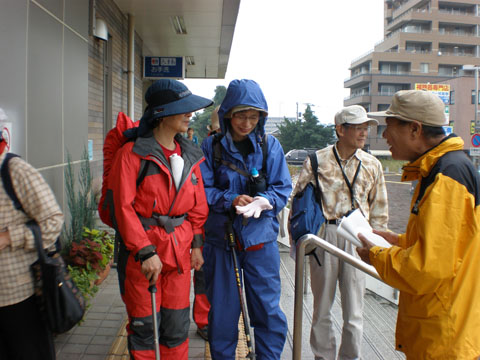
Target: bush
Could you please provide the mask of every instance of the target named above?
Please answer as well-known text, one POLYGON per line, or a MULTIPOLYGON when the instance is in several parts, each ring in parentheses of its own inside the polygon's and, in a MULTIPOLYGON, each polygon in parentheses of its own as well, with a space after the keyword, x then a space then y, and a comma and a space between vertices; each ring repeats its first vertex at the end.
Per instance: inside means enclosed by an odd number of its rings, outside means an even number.
POLYGON ((98 290, 98 287, 94 283, 98 276, 95 272, 89 272, 84 268, 68 265, 67 267, 71 277, 74 282, 78 288, 81 292, 85 299, 87 304, 87 309, 89 306, 89 301, 95 294, 98 290))
POLYGON ((382 165, 384 172, 389 173, 398 173, 402 172, 402 168, 406 163, 407 162, 401 160, 385 159, 379 159, 382 165))
POLYGON ((92 186, 93 180, 90 169, 90 162, 88 156, 88 151, 84 149, 81 165, 78 177, 79 190, 77 190, 77 183, 75 179, 73 166, 70 154, 67 151, 67 165, 64 172, 65 178, 65 183, 67 202, 69 213, 69 219, 65 224, 62 240, 64 249, 68 252, 72 242, 80 242, 82 239, 84 228, 93 228, 95 223, 95 216, 97 209, 97 204, 92 186))

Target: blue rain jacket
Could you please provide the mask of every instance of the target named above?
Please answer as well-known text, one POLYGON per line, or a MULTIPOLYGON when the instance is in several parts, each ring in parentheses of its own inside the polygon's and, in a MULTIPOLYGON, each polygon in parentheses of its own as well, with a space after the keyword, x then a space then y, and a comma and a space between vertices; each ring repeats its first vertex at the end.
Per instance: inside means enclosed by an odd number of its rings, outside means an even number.
MULTIPOLYGON (((261 173, 263 158, 261 144, 262 138, 265 134, 264 127, 268 110, 267 104, 259 85, 253 80, 235 80, 230 83, 224 100, 218 112, 221 130, 224 135, 220 141, 222 158, 249 173, 254 167, 261 173), (261 113, 257 127, 248 136, 253 145, 254 152, 249 154, 245 161, 235 146, 228 125, 231 119, 224 119, 224 115, 234 107, 240 105, 250 105, 264 110, 265 114, 261 113)), ((263 211, 258 219, 252 217, 243 222, 243 216, 236 216, 233 227, 236 235, 243 248, 274 241, 277 239, 279 225, 276 216, 286 204, 292 189, 291 177, 284 156, 283 148, 274 136, 268 136, 266 170, 267 190, 262 194, 274 208, 269 211, 263 211)), ((201 145, 206 159, 201 165, 201 170, 210 211, 205 227, 206 241, 216 246, 228 248, 225 238, 225 224, 228 219, 228 212, 232 205, 232 201, 239 195, 247 193, 246 186, 248 178, 222 164, 214 164, 213 136, 209 136, 201 145)))

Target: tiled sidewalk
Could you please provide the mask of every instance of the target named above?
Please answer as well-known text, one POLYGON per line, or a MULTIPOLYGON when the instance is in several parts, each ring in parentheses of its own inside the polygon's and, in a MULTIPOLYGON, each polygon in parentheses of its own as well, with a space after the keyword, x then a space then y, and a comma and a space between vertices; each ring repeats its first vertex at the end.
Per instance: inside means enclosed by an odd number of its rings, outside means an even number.
POLYGON ((82 323, 66 333, 56 337, 55 342, 58 360, 74 360, 78 359, 87 360, 104 360, 108 354, 111 346, 114 341, 126 315, 125 308, 119 294, 116 270, 112 269, 109 275, 99 287, 99 290, 91 303, 82 323))
MULTIPOLYGON (((109 275, 99 287, 99 290, 91 303, 82 323, 66 333, 56 337, 55 342, 57 356, 57 360, 113 360, 128 359, 128 356, 123 357, 126 339, 124 331, 124 322, 126 318, 126 311, 119 292, 116 269, 112 268, 109 275), (124 342, 118 345, 118 340, 124 342), (111 346, 115 344, 120 346, 111 346)), ((191 321, 189 332, 189 359, 203 359, 205 356, 205 341, 196 334, 196 325, 191 321)))

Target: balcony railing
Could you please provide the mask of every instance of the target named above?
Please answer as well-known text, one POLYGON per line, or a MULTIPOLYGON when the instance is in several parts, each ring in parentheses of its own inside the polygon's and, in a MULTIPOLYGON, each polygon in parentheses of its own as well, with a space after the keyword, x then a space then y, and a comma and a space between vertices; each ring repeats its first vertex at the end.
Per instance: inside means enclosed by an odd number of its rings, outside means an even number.
POLYGON ((472 31, 465 31, 459 30, 449 31, 440 28, 439 30, 439 34, 446 35, 461 36, 474 37, 478 36, 472 31))
POLYGON ((443 50, 444 49, 440 49, 438 55, 441 56, 460 56, 471 57, 475 57, 475 54, 471 53, 459 52, 443 50))
POLYGON ((419 13, 431 13, 431 11, 429 8, 415 9, 412 8, 406 12, 394 18, 387 24, 389 26, 397 22, 398 19, 401 19, 407 15, 414 13, 412 12, 419 13))
POLYGON ((348 78, 344 79, 344 82, 349 81, 361 76, 366 75, 370 75, 373 73, 370 71, 362 71, 364 72, 357 73, 348 78))
POLYGON ((383 75, 407 75, 411 73, 410 71, 396 70, 397 71, 384 70, 380 70, 379 73, 383 75))
POLYGON ((352 64, 361 59, 369 55, 375 51, 373 49, 369 51, 358 57, 351 61, 352 64))
POLYGON ((453 15, 472 16, 476 16, 474 12, 472 11, 461 10, 449 9, 439 9, 439 13, 445 13, 453 15))
POLYGON ((369 96, 372 94, 369 92, 364 92, 360 93, 356 93, 352 94, 351 95, 344 98, 344 100, 349 100, 357 97, 364 96, 369 96))
POLYGON ((414 49, 406 49, 405 52, 412 54, 430 54, 433 52, 430 50, 414 49))

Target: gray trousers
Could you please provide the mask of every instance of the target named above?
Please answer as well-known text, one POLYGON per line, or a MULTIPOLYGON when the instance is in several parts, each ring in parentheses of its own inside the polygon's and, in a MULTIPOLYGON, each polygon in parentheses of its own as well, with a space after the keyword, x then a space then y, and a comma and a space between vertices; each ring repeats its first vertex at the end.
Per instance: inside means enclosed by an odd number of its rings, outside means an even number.
MULTIPOLYGON (((317 247, 316 251, 322 266, 320 266, 312 258, 310 262, 311 278, 311 287, 314 298, 314 309, 310 341, 311 347, 316 360, 322 359, 327 360, 335 360, 337 353, 332 314, 331 310, 335 297, 337 282, 338 281, 340 291, 343 320, 343 326, 338 358, 342 360, 360 359, 363 328, 363 300, 365 292, 365 273, 359 270, 317 247)), ((326 224, 323 233, 325 240, 350 254, 358 257, 354 246, 348 241, 341 237, 337 237, 336 230, 337 226, 332 224, 326 224)))

